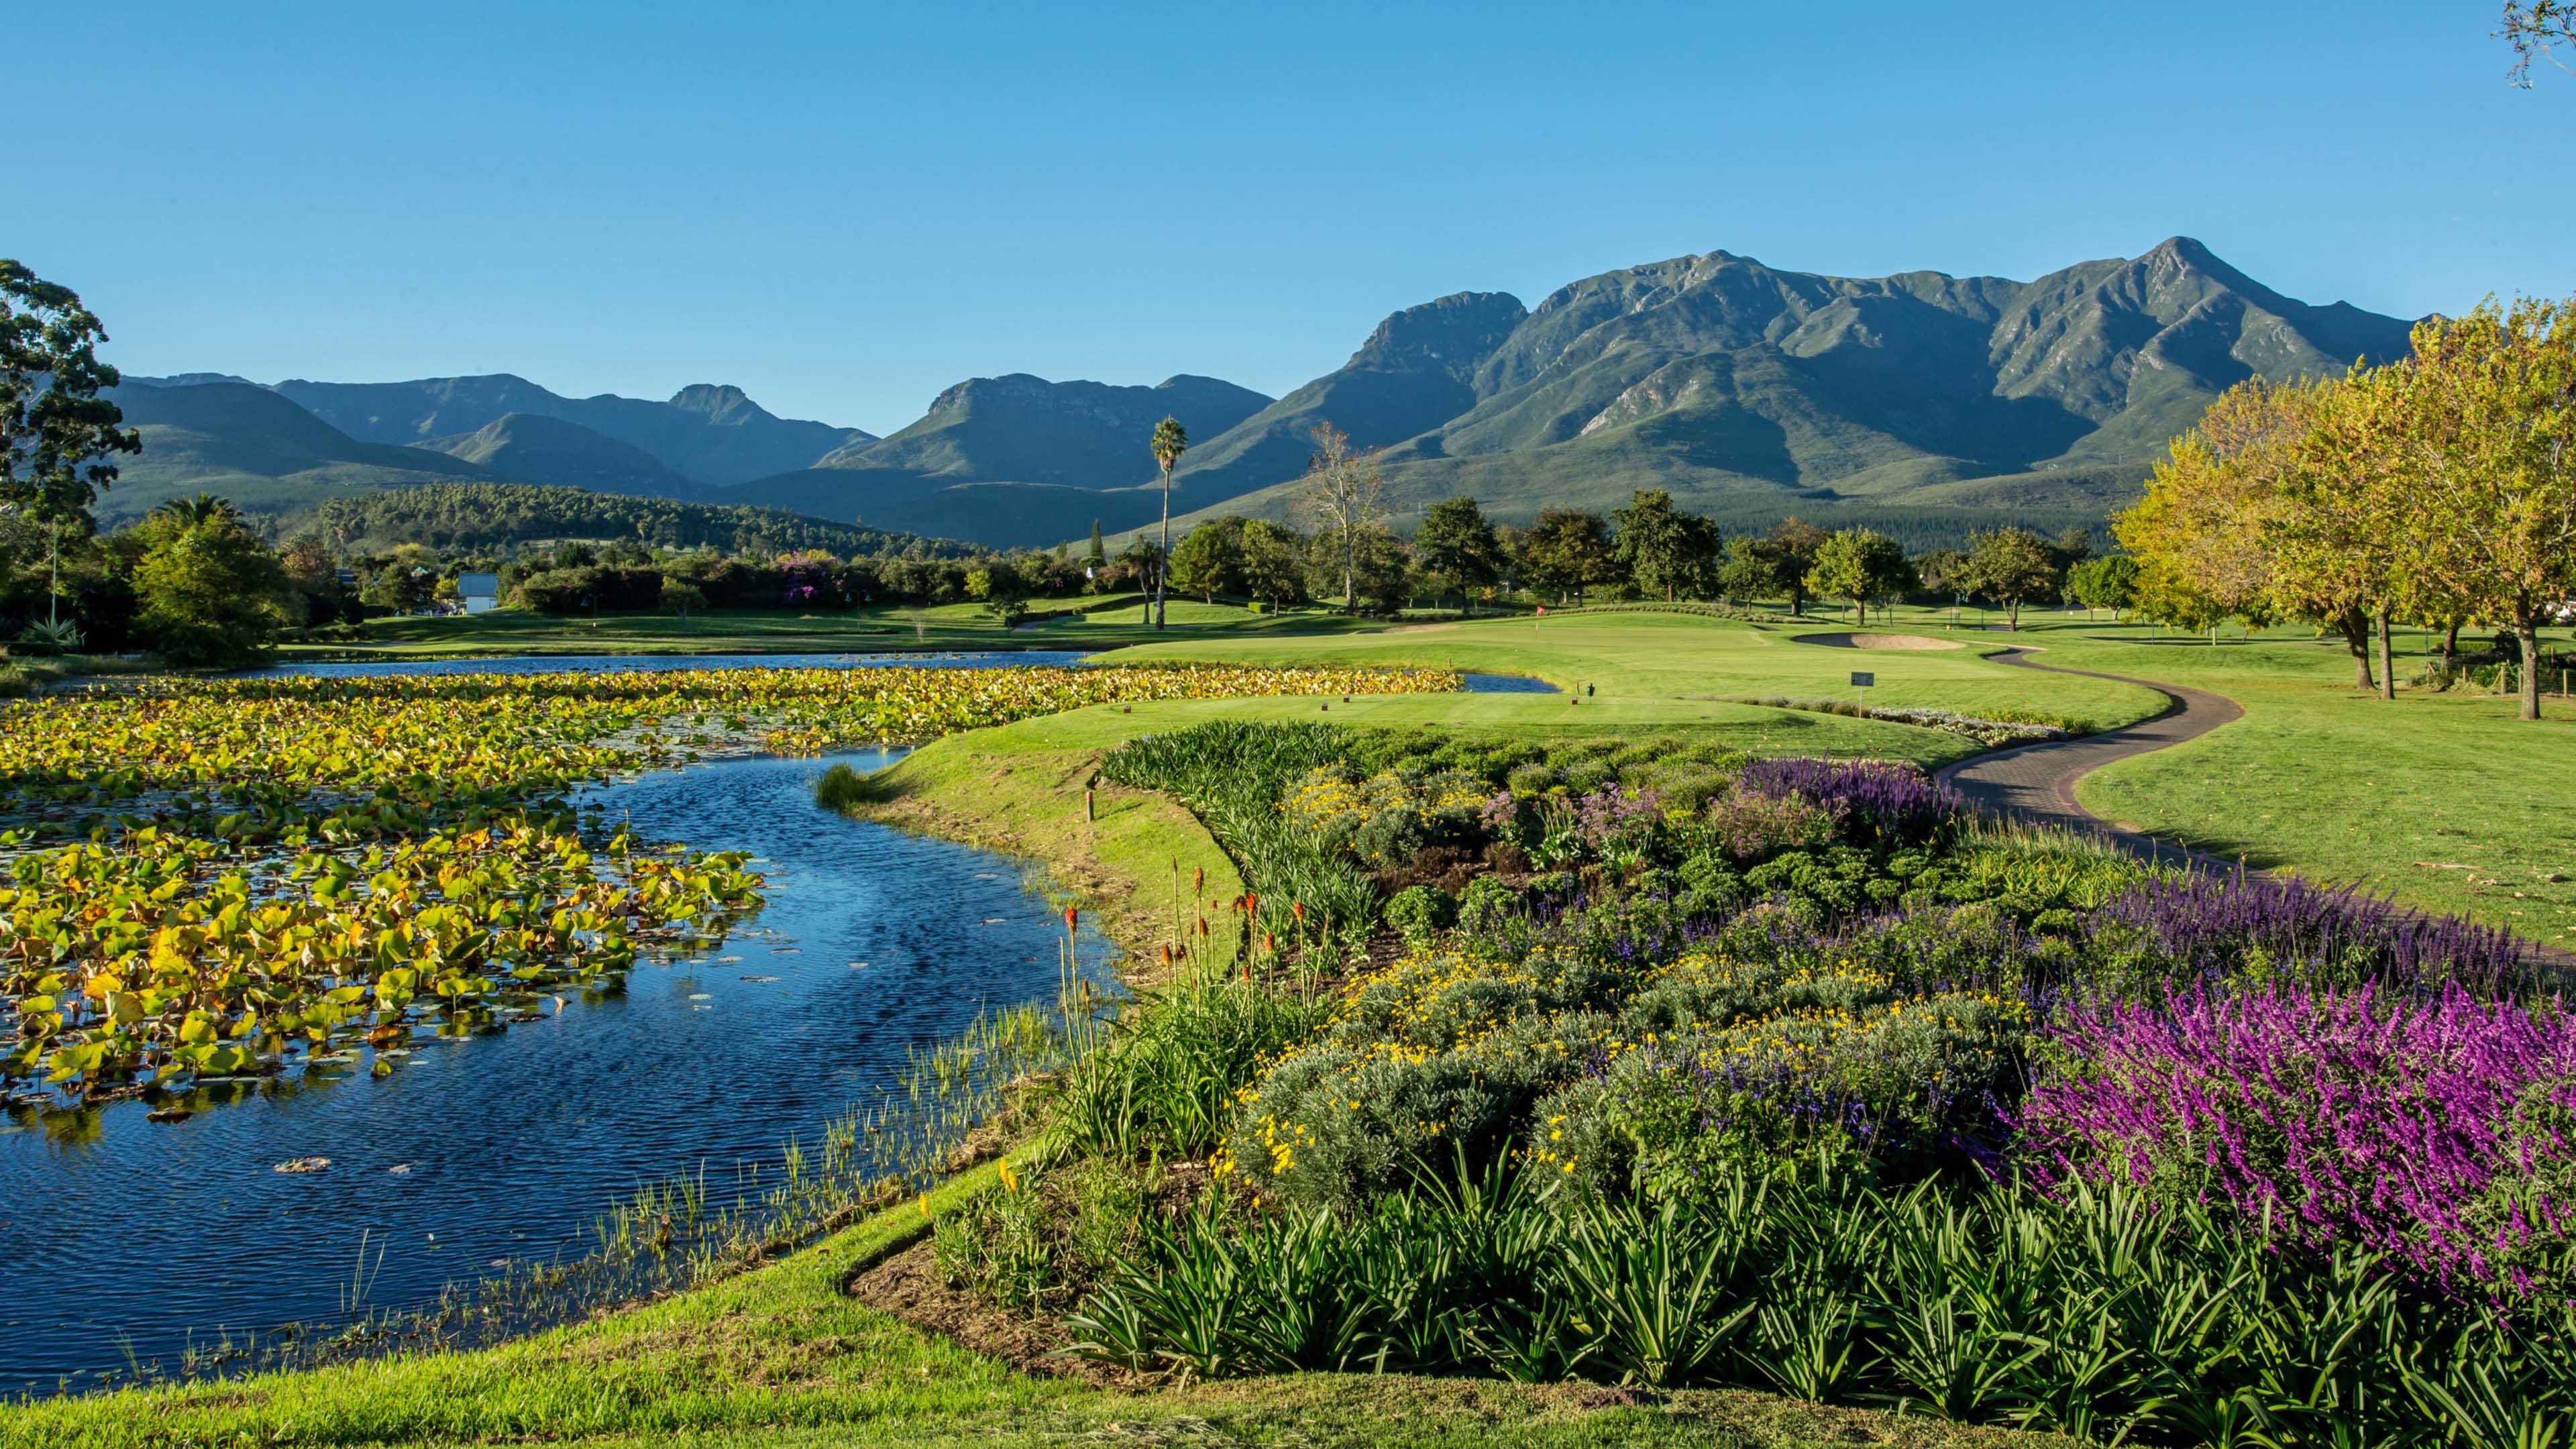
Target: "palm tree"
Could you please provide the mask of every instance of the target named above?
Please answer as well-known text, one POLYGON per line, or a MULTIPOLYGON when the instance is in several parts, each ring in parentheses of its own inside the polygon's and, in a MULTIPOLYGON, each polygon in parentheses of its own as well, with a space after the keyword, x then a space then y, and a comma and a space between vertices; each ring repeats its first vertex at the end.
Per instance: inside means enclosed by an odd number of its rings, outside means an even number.
POLYGON ((240 520, 240 513, 229 501, 211 494, 202 492, 189 499, 172 499, 159 504, 151 511, 153 515, 167 520, 183 530, 206 525, 240 520))
POLYGON ((1153 627, 1159 631, 1165 627, 1165 583, 1171 549, 1169 511, 1174 467, 1189 445, 1186 431, 1176 418, 1168 416, 1156 426, 1149 446, 1162 471, 1165 488, 1163 500, 1161 553, 1156 572, 1153 627))

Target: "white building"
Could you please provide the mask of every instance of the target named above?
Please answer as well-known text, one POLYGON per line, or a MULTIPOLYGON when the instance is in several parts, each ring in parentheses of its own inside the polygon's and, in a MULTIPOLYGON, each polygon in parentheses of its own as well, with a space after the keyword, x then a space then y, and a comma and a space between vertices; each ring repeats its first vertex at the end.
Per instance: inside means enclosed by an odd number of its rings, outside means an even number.
POLYGON ((475 615, 498 608, 500 604, 498 574, 489 572, 468 572, 459 574, 457 587, 466 615, 475 615))

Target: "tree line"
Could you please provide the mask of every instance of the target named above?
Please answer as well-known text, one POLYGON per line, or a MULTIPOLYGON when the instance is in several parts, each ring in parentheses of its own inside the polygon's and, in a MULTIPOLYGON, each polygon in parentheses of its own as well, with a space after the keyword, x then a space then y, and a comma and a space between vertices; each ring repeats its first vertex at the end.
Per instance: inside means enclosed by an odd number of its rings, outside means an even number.
MULTIPOLYGON (((1894 539, 1866 526, 1830 530, 1794 517, 1729 539, 1716 520, 1681 507, 1667 490, 1639 489, 1618 509, 1548 507, 1525 527, 1493 521, 1474 497, 1454 496, 1428 505, 1409 539, 1397 535, 1373 452, 1352 448, 1341 430, 1322 423, 1306 476, 1292 493, 1292 522, 1228 515, 1202 522, 1171 547, 1167 579, 1172 590, 1208 599, 1231 595, 1284 604, 1323 599, 1351 612, 1388 612, 1419 600, 1455 604, 1463 613, 1503 601, 1578 606, 1596 599, 1743 603, 1782 600, 1797 614, 1815 597, 1845 601, 1861 623, 1882 602, 1933 595, 1947 600, 1988 599, 2017 619, 2022 605, 2070 597, 2102 608, 2126 608, 2135 565, 2127 559, 2094 559, 2090 530, 2070 527, 2052 539, 2018 526, 1973 532, 1965 549, 1937 548, 1912 556, 1894 539)), ((1120 559, 1130 570, 1153 578, 1160 550, 1141 535, 1120 559)), ((1104 562, 1096 526, 1092 547, 1095 562, 1104 562)))
POLYGON ((2357 685, 2393 699, 2391 621, 2443 628, 2449 656, 2464 622, 2497 625, 2513 638, 2523 719, 2540 718, 2540 627, 2576 596, 2576 303, 2523 300, 2417 324, 2410 358, 2333 377, 2278 383, 2253 378, 2225 392, 2155 468, 2143 499, 2114 522, 2118 538, 2140 561, 2137 596, 2148 614, 2186 628, 2208 629, 2225 619, 2307 621, 2341 635, 2353 658, 2357 685))

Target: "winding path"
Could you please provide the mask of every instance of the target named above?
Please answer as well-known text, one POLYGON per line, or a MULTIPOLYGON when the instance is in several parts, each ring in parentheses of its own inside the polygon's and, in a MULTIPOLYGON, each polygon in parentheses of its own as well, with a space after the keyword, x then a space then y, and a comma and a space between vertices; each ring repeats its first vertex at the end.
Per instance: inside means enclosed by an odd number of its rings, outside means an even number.
MULTIPOLYGON (((1936 775, 1977 806, 2024 822, 2097 833, 2139 856, 2173 856, 2178 848, 2104 821, 2078 805, 2074 792, 2078 780, 2102 766, 2189 740, 2241 717, 2243 708, 2223 696, 2186 686, 2042 664, 2030 659, 2031 649, 2011 648, 1988 657, 1995 662, 2040 671, 2097 678, 2136 685, 2162 693, 2170 702, 2162 712, 2136 724, 2089 736, 2025 746, 1970 758, 1942 769, 1936 775)), ((2185 852, 2212 865, 2231 864, 2185 852)))

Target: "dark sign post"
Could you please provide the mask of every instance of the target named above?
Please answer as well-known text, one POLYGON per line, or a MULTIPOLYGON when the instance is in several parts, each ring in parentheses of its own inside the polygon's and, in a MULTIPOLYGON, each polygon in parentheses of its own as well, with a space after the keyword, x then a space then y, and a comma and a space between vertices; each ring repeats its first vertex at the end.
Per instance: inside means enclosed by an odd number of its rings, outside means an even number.
POLYGON ((1865 690, 1874 684, 1874 673, 1867 671, 1851 671, 1850 682, 1855 689, 1862 707, 1865 711, 1865 690))

